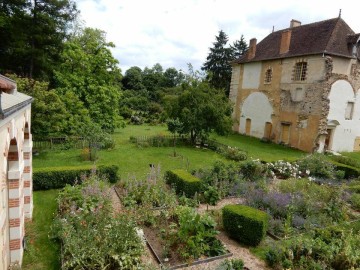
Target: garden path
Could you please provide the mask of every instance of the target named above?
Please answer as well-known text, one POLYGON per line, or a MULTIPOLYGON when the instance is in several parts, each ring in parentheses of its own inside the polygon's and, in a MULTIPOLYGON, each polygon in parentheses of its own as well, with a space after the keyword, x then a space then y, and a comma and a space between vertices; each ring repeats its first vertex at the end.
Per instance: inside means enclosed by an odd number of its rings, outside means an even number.
MULTIPOLYGON (((231 239, 227 236, 225 232, 221 231, 218 237, 224 244, 229 251, 234 255, 228 259, 235 258, 239 258, 243 260, 246 267, 251 270, 267 270, 266 263, 255 256, 246 248, 241 246, 235 241, 231 239)), ((223 260, 218 260, 193 266, 182 268, 184 270, 214 270, 221 262, 223 260)), ((146 246, 144 255, 142 257, 143 262, 148 266, 158 267, 158 265, 154 257, 148 247, 146 246)), ((236 198, 229 198, 221 200, 216 206, 209 206, 209 210, 213 210, 220 209, 224 206, 229 204, 240 203, 242 199, 236 198)), ((122 208, 120 200, 116 193, 114 188, 111 189, 112 194, 112 198, 114 210, 114 213, 120 213, 122 208)), ((206 211, 207 207, 206 204, 203 204, 198 207, 197 211, 202 213, 206 211)))

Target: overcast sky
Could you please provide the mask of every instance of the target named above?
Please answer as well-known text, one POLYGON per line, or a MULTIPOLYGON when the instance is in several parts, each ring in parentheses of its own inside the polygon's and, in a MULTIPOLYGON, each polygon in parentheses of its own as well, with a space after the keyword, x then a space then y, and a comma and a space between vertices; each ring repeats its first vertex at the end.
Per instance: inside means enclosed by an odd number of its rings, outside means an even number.
POLYGON ((248 1, 234 0, 76 0, 82 19, 86 26, 104 30, 107 34, 107 40, 115 43, 116 47, 113 51, 113 55, 119 60, 123 75, 130 66, 138 66, 142 69, 146 66, 150 67, 159 62, 164 68, 173 67, 187 71, 187 63, 191 63, 195 69, 200 69, 206 58, 219 30, 223 30, 229 37, 230 43, 238 39, 243 35, 248 44, 251 38, 256 37, 259 42, 271 32, 273 27, 277 30, 289 27, 290 19, 296 19, 305 24, 337 17, 342 8, 342 17, 356 33, 360 33, 360 16, 358 6, 354 0, 329 1, 325 0, 313 0, 291 1, 276 0, 270 1, 252 0, 248 1))

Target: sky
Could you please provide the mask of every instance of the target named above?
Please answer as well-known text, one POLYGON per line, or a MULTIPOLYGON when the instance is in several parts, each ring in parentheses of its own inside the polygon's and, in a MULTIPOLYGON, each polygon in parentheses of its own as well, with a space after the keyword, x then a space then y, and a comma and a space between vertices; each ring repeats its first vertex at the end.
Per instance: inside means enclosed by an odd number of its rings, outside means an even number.
POLYGON ((187 64, 191 63, 195 70, 199 70, 205 61, 219 31, 223 30, 229 37, 229 44, 237 40, 243 35, 248 44, 251 38, 257 38, 258 43, 274 30, 279 30, 289 27, 291 19, 297 20, 304 24, 338 17, 341 8, 341 16, 356 33, 360 33, 360 25, 359 12, 354 0, 331 1, 325 0, 304 0, 300 1, 286 0, 274 0, 270 1, 258 0, 243 1, 239 0, 76 0, 81 19, 85 26, 100 29, 107 33, 107 41, 113 42, 116 46, 112 51, 115 58, 119 60, 119 66, 124 74, 127 69, 135 65, 142 69, 146 67, 150 68, 157 63, 161 64, 164 69, 174 67, 179 70, 187 71, 187 64))

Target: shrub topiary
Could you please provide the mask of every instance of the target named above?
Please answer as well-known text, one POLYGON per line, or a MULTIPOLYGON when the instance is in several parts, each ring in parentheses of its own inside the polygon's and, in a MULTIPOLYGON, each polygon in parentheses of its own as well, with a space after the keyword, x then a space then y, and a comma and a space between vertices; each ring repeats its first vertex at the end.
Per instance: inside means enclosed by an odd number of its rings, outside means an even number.
POLYGON ((264 212, 248 206, 242 205, 227 205, 222 209, 223 217, 223 224, 224 228, 229 235, 231 237, 235 239, 244 244, 252 246, 257 246, 265 236, 268 226, 269 218, 268 214, 264 212))
MULTIPOLYGON (((63 188, 67 184, 74 185, 76 181, 80 181, 82 175, 89 175, 93 169, 91 166, 85 166, 81 167, 54 167, 38 169, 34 170, 33 175, 33 190, 43 190, 63 188)), ((102 175, 106 176, 110 183, 115 183, 118 179, 118 166, 114 165, 102 165, 98 167, 97 172, 102 175)))
POLYGON ((174 187, 177 194, 185 194, 186 197, 192 197, 196 194, 194 193, 199 193, 201 190, 202 185, 202 181, 198 178, 192 175, 186 171, 179 169, 176 170, 168 171, 165 174, 166 183, 174 187))

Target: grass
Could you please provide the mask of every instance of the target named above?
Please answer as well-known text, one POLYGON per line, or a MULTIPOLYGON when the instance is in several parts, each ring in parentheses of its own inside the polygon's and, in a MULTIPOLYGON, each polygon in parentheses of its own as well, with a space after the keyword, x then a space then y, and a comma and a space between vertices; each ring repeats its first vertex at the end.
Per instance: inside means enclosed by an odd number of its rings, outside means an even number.
MULTIPOLYGON (((160 167, 162 172, 174 169, 197 169, 211 166, 217 160, 225 160, 222 156, 208 149, 198 149, 191 147, 180 146, 176 147, 176 158, 173 154, 174 150, 173 147, 153 147, 141 148, 129 142, 130 136, 149 136, 161 134, 168 134, 165 126, 128 126, 124 129, 117 130, 113 135, 116 145, 114 149, 98 151, 98 158, 96 162, 97 165, 106 164, 115 164, 119 166, 119 170, 121 177, 135 176, 136 177, 144 177, 150 170, 149 164, 154 164, 160 167)), ((75 166, 89 165, 93 163, 89 161, 82 161, 80 157, 82 149, 71 149, 69 150, 51 150, 40 152, 38 156, 33 156, 33 165, 34 169, 48 167, 75 166)))
MULTIPOLYGON (((116 145, 114 149, 99 151, 96 164, 115 164, 119 166, 119 170, 122 177, 134 176, 139 177, 144 177, 149 171, 149 164, 154 164, 160 166, 162 172, 173 169, 197 169, 211 166, 217 160, 225 160, 222 156, 208 149, 198 149, 191 147, 178 146, 176 149, 177 157, 173 156, 173 147, 154 147, 140 148, 129 142, 130 136, 150 136, 162 134, 164 135, 169 134, 165 126, 152 126, 142 125, 140 126, 128 126, 123 129, 118 129, 113 135, 116 145)), ((256 159, 258 158, 265 161, 273 161, 281 159, 290 161, 295 160, 305 155, 305 153, 300 151, 283 146, 270 143, 264 143, 257 139, 241 135, 233 134, 225 137, 213 135, 211 137, 224 144, 246 150, 251 158, 256 159)), ((52 150, 40 152, 38 156, 34 156, 33 169, 47 167, 70 166, 81 166, 87 164, 89 165, 93 163, 89 161, 82 161, 80 157, 82 149, 72 149, 68 150, 52 150)))
POLYGON ((271 162, 279 160, 294 161, 306 155, 306 153, 299 150, 276 144, 263 142, 259 139, 239 134, 231 134, 227 136, 221 136, 213 134, 210 138, 215 140, 221 143, 247 151, 249 156, 254 159, 259 159, 267 162, 271 162))
MULTIPOLYGON (((159 165, 162 172, 172 169, 195 169, 209 167, 217 160, 226 160, 221 156, 209 149, 199 149, 191 147, 176 147, 177 156, 173 157, 173 147, 154 147, 140 148, 129 142, 130 136, 150 136, 162 134, 169 134, 165 126, 143 126, 127 126, 126 128, 117 130, 113 135, 116 144, 115 149, 99 151, 96 164, 115 164, 119 166, 121 176, 126 177, 130 176, 143 177, 149 172, 149 164, 159 165)), ((30 243, 25 253, 23 264, 23 269, 59 269, 59 245, 49 240, 48 236, 54 213, 57 206, 55 201, 58 191, 51 190, 34 192, 34 214, 33 221, 27 224, 26 231, 30 243)), ((224 144, 246 150, 251 158, 267 161, 284 160, 292 161, 303 157, 306 153, 283 146, 270 143, 264 143, 257 139, 241 135, 234 134, 224 137, 214 135, 210 137, 224 144)), ((81 166, 93 163, 89 161, 82 161, 80 157, 82 150, 78 149, 52 150, 40 152, 38 156, 33 156, 33 165, 34 169, 46 167, 73 166, 81 166)), ((264 259, 268 247, 265 244, 251 250, 260 258, 264 259)), ((360 153, 348 153, 360 161, 360 153)))
POLYGON ((60 269, 59 254, 60 254, 59 245, 52 241, 48 237, 54 214, 57 209, 57 204, 56 199, 58 192, 57 190, 49 190, 47 191, 40 191, 34 192, 34 208, 32 221, 26 223, 26 235, 27 247, 24 254, 23 265, 23 269, 32 270, 54 270, 60 269))

